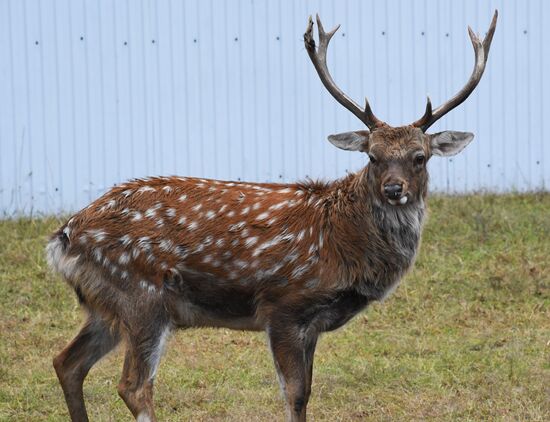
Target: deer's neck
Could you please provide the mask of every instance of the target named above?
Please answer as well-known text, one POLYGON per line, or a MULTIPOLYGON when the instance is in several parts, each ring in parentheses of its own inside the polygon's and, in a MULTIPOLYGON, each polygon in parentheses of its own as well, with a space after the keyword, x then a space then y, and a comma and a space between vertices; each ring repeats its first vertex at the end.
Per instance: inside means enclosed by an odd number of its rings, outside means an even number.
POLYGON ((325 223, 328 232, 327 240, 332 243, 331 247, 332 253, 327 259, 337 273, 333 275, 375 299, 381 299, 391 291, 405 272, 412 266, 419 246, 425 209, 424 196, 419 200, 403 206, 393 206, 382 202, 378 199, 368 181, 368 166, 365 169, 338 182, 332 188, 332 201, 328 204, 325 223))

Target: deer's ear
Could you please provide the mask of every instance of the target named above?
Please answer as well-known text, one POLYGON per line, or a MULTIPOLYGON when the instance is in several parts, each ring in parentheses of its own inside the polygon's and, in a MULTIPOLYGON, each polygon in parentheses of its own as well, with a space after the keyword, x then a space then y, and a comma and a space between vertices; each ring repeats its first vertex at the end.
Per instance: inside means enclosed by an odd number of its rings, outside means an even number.
POLYGON ((328 140, 335 146, 343 150, 356 151, 366 152, 368 149, 368 141, 370 132, 366 130, 360 130, 362 131, 357 131, 341 133, 328 136, 328 140))
POLYGON ((471 142, 474 137, 474 133, 453 131, 446 131, 430 135, 431 154, 440 156, 451 156, 459 153, 471 142))

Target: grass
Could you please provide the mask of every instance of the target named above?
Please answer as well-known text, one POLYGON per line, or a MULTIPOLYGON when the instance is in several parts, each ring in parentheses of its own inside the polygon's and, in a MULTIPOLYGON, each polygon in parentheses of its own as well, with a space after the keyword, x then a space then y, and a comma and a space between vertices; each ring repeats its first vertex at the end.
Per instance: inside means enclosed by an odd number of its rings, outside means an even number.
MULTIPOLYGON (((401 421, 422 420, 445 421, 549 421, 550 404, 550 194, 500 196, 435 197, 430 200, 430 216, 425 228, 422 248, 415 267, 396 292, 385 303, 373 305, 341 330, 322 337, 317 351, 312 398, 308 409, 312 421, 401 421)), ((34 220, 0 221, 0 420, 18 421, 67 420, 68 416, 61 391, 51 365, 51 358, 73 337, 83 319, 72 290, 47 270, 43 252, 46 235, 60 223, 54 219, 34 220)), ((263 334, 221 330, 202 329, 179 332, 172 339, 157 376, 155 402, 160 420, 228 421, 283 420, 283 405, 263 334)), ((119 349, 93 368, 84 386, 91 420, 108 421, 131 420, 130 414, 115 391, 122 364, 119 349)))

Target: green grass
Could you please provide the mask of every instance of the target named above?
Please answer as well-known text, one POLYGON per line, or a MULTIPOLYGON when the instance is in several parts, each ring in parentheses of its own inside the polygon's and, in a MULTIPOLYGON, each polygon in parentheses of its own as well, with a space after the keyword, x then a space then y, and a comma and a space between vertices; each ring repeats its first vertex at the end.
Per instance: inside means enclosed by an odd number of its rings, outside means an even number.
MULTIPOLYGON (((445 421, 550 421, 550 194, 505 196, 433 197, 430 201, 430 211, 417 264, 394 295, 384 303, 371 306, 340 331, 322 336, 316 355, 313 392, 308 411, 313 421, 401 421, 422 420, 445 421)), ((67 410, 51 364, 52 357, 73 337, 83 319, 71 288, 48 271, 43 252, 46 237, 60 222, 54 219, 32 220, 0 221, 0 421, 68 420, 67 410)), ((161 420, 229 421, 283 420, 283 404, 263 334, 204 329, 180 332, 172 338, 158 374, 155 395, 157 414, 161 420)), ((84 386, 91 420, 108 421, 131 420, 130 414, 115 391, 122 364, 119 349, 93 368, 84 386)))

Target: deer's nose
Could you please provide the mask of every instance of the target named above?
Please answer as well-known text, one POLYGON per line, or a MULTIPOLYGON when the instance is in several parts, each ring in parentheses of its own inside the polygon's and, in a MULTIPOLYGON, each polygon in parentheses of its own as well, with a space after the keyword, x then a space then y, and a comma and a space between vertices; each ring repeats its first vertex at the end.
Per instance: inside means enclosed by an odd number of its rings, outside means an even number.
POLYGON ((403 192, 403 184, 399 183, 395 183, 393 184, 385 184, 384 187, 384 192, 387 198, 390 199, 399 199, 401 196, 403 192))

